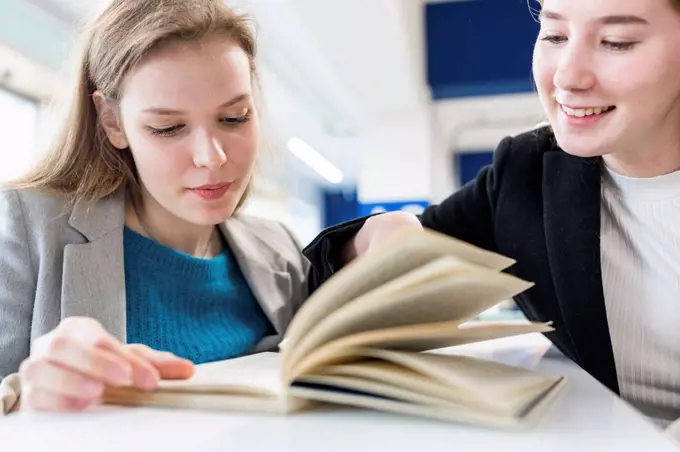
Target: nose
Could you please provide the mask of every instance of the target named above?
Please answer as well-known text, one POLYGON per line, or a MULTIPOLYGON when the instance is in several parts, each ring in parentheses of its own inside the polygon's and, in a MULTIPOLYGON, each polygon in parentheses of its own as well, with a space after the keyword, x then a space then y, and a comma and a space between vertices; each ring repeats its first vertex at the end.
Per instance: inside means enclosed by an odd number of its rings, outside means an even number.
POLYGON ((553 82, 556 88, 563 91, 584 91, 592 88, 596 81, 596 79, 593 69, 591 51, 576 41, 572 41, 565 46, 560 53, 558 64, 554 75, 553 82))
POLYGON ((206 167, 212 170, 218 169, 227 162, 227 156, 220 141, 216 137, 209 134, 201 134, 195 141, 193 155, 193 159, 195 167, 206 167))

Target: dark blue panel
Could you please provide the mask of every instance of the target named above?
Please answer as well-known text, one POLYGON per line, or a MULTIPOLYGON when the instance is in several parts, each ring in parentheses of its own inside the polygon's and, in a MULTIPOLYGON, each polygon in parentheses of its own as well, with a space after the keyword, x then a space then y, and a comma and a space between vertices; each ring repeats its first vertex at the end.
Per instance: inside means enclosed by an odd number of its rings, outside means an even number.
MULTIPOLYGON (((531 63, 533 46, 539 28, 526 0, 473 0, 427 4, 425 12, 427 53, 427 77, 435 98, 456 97, 534 91, 531 75, 531 63)), ((535 6, 534 0, 529 1, 535 6)))
POLYGON ((529 80, 509 80, 505 81, 486 82, 454 85, 434 86, 431 90, 431 96, 433 100, 439 100, 466 97, 497 95, 523 93, 534 91, 534 84, 529 80))
POLYGON ((458 182, 461 186, 474 179, 482 168, 492 163, 493 153, 492 151, 486 151, 484 152, 477 152, 459 153, 455 154, 456 164, 458 176, 458 182))
POLYGON ((404 200, 402 201, 389 201, 383 202, 361 203, 359 205, 359 215, 362 216, 370 215, 376 213, 400 211, 407 211, 416 214, 420 214, 424 209, 428 207, 429 202, 424 200, 404 200))
POLYGON ((329 227, 357 217, 359 214, 358 198, 356 190, 352 191, 338 192, 324 191, 323 195, 323 227, 329 227))

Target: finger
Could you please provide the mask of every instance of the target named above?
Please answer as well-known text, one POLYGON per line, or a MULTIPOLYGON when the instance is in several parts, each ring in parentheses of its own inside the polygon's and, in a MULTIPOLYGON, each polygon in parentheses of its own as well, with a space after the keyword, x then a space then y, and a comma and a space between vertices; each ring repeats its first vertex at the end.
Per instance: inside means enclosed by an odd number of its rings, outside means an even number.
POLYGON ((118 354, 130 364, 132 372, 132 385, 140 389, 149 390, 153 390, 157 385, 161 377, 158 369, 147 359, 134 352, 124 345, 116 341, 116 344, 106 343, 101 344, 98 346, 108 350, 113 347, 112 351, 118 354))
POLYGON ((85 376, 68 368, 55 363, 43 360, 36 360, 34 361, 27 361, 27 364, 22 367, 21 372, 22 381, 26 383, 29 387, 67 398, 77 399, 89 403, 98 400, 102 395, 104 388, 104 383, 85 376))
POLYGON ((97 348, 111 352, 124 360, 129 364, 131 373, 131 380, 127 383, 141 389, 150 390, 154 389, 160 379, 160 375, 157 368, 145 359, 129 350, 125 345, 102 328, 99 328, 92 331, 85 328, 77 330, 80 338, 89 342, 97 348), (86 337, 84 333, 91 335, 86 337))
MULTIPOLYGON (((85 350, 91 350, 94 356, 96 350, 102 350, 110 352, 110 354, 122 359, 127 364, 126 378, 119 381, 110 382, 110 384, 118 386, 133 385, 141 389, 154 389, 160 377, 158 370, 150 363, 127 349, 125 345, 105 330, 100 323, 93 319, 84 317, 70 317, 63 320, 57 329, 56 334, 50 334, 46 340, 48 352, 46 356, 50 356, 55 353, 52 348, 59 349, 67 347, 60 347, 60 342, 81 344, 85 350)), ((82 369, 82 367, 89 369, 89 363, 80 360, 76 361, 82 369)))
POLYGON ((188 379, 193 375, 195 370, 194 365, 191 361, 178 357, 171 353, 158 351, 141 344, 129 344, 128 349, 152 363, 158 371, 162 379, 173 379, 177 380, 188 379))
POLYGON ((87 377, 116 386, 126 386, 132 384, 132 368, 130 363, 124 358, 104 349, 96 347, 89 343, 85 343, 66 335, 56 335, 36 344, 33 355, 37 360, 42 359, 80 373, 87 377))
POLYGON ((91 401, 65 396, 42 389, 38 388, 33 388, 29 386, 22 392, 22 403, 21 410, 25 409, 38 411, 81 411, 96 403, 98 400, 91 400, 91 401))

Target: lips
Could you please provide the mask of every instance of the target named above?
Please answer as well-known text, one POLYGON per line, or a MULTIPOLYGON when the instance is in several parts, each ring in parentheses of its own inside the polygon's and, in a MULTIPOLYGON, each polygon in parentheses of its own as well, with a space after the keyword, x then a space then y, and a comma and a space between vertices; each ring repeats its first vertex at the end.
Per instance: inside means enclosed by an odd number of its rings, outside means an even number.
POLYGON ((200 186, 192 188, 190 189, 193 190, 218 190, 227 187, 231 185, 231 182, 223 182, 225 183, 209 184, 200 186))
POLYGON ((231 183, 219 183, 217 184, 208 184, 193 188, 189 189, 193 193, 205 200, 216 200, 222 198, 227 192, 231 185, 231 183))

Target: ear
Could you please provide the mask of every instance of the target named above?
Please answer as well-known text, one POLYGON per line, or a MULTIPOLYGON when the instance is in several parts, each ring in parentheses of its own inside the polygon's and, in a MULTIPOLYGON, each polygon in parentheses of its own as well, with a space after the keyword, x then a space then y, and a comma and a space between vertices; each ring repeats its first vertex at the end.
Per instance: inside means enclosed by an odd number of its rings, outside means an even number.
POLYGON ((108 138, 112 145, 118 149, 127 149, 129 144, 123 128, 119 113, 112 103, 100 92, 96 91, 93 95, 93 101, 98 114, 98 119, 108 138))

